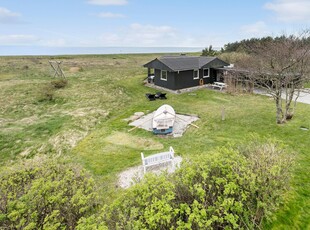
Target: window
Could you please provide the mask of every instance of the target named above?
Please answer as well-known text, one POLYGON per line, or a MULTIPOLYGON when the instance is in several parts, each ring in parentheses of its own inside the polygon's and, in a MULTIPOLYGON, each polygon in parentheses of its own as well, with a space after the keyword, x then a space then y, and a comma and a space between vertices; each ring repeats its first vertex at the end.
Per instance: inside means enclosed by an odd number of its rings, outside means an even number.
POLYGON ((161 75, 160 79, 166 81, 167 81, 167 71, 163 70, 161 70, 161 75))
POLYGON ((209 69, 203 69, 203 78, 211 77, 209 75, 209 69))
POLYGON ((194 70, 193 73, 193 77, 194 81, 195 79, 199 79, 199 71, 198 70, 194 70))

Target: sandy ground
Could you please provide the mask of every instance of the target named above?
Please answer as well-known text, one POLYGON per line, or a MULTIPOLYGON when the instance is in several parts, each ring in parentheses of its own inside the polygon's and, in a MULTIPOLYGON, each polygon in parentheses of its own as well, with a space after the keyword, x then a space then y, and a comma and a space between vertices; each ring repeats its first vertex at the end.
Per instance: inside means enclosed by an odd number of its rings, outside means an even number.
MULTIPOLYGON (((176 114, 176 117, 175 122, 173 127, 173 131, 172 133, 173 137, 179 137, 183 135, 183 134, 191 123, 196 121, 199 119, 198 116, 194 115, 186 115, 176 114)), ((146 115, 134 121, 129 124, 131 126, 135 126, 144 129, 148 131, 152 131, 152 121, 154 114, 154 112, 151 113, 146 115)))
MULTIPOLYGON (((123 188, 128 188, 132 185, 138 183, 142 179, 144 174, 142 164, 141 166, 133 167, 126 170, 119 174, 118 179, 118 185, 123 188)), ((152 173, 159 174, 165 171, 169 173, 173 173, 175 171, 177 167, 179 167, 182 160, 183 159, 180 156, 174 157, 173 164, 170 162, 161 164, 156 166, 148 167, 147 169, 147 173, 152 173), (174 163, 174 168, 173 166, 174 163)))

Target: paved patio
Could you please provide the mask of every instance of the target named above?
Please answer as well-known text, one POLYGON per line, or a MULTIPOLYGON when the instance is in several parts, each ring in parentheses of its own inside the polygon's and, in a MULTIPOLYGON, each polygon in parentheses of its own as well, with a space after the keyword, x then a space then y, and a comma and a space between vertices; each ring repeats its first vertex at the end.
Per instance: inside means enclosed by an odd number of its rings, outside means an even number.
MULTIPOLYGON (((141 181, 144 175, 143 170, 143 166, 141 165, 139 166, 133 167, 126 170, 122 172, 118 175, 118 186, 125 189, 141 181)), ((178 168, 179 168, 182 161, 182 157, 178 156, 176 156, 173 160, 173 162, 174 168, 170 162, 157 165, 150 167, 148 167, 147 173, 152 173, 158 175, 164 172, 171 173, 172 173, 178 168)))
MULTIPOLYGON (((188 115, 176 114, 176 118, 174 123, 172 135, 174 137, 179 137, 183 135, 183 134, 186 130, 191 124, 192 123, 198 120, 200 118, 196 115, 188 115)), ((138 127, 144 129, 148 131, 153 131, 152 124, 153 117, 155 112, 153 112, 143 116, 136 120, 130 123, 129 125, 132 126, 138 127)))

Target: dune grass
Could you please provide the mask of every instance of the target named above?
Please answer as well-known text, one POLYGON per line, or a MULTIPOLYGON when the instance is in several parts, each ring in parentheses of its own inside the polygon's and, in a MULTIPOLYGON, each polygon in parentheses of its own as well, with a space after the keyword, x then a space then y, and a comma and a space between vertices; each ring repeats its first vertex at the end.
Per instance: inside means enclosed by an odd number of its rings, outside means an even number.
POLYGON ((0 101, 0 148, 1 164, 8 164, 10 160, 28 157, 38 154, 53 154, 69 156, 72 161, 79 162, 93 174, 101 188, 106 202, 111 201, 123 191, 116 186, 117 174, 129 167, 140 165, 140 151, 148 155, 173 146, 177 155, 185 157, 208 152, 215 148, 247 141, 252 138, 274 138, 284 143, 290 153, 296 155, 296 165, 293 171, 292 190, 288 192, 285 203, 275 216, 273 223, 265 228, 288 229, 305 229, 309 227, 310 187, 308 172, 310 165, 309 145, 310 131, 300 130, 301 126, 310 127, 310 105, 298 104, 296 115, 286 125, 276 125, 274 102, 269 98, 257 95, 232 95, 205 89, 177 95, 168 93, 168 100, 164 101, 157 100, 151 102, 145 99, 145 93, 157 91, 146 87, 141 83, 146 76, 146 70, 141 65, 159 55, 101 55, 46 57, 0 57, 0 98, 5 99, 0 101), (201 118, 195 123, 199 128, 190 127, 181 138, 163 138, 141 129, 136 129, 128 133, 130 127, 124 119, 139 111, 146 113, 154 111, 164 103, 168 103, 179 113, 197 114, 201 118), (55 90, 54 101, 42 100, 42 89, 53 80, 51 76, 52 72, 48 63, 49 58, 55 58, 63 61, 63 68, 69 83, 64 89, 55 90), (225 121, 221 120, 221 111, 225 107, 225 121), (71 67, 79 67, 78 70, 70 71, 71 67))

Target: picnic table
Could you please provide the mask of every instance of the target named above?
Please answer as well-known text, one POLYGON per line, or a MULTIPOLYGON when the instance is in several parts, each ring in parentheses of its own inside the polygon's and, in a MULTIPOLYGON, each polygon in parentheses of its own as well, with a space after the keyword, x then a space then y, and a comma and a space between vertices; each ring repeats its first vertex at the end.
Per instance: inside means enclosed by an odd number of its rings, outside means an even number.
POLYGON ((214 90, 214 88, 219 88, 221 91, 222 89, 227 87, 227 84, 222 82, 215 82, 210 86, 212 86, 214 90))

